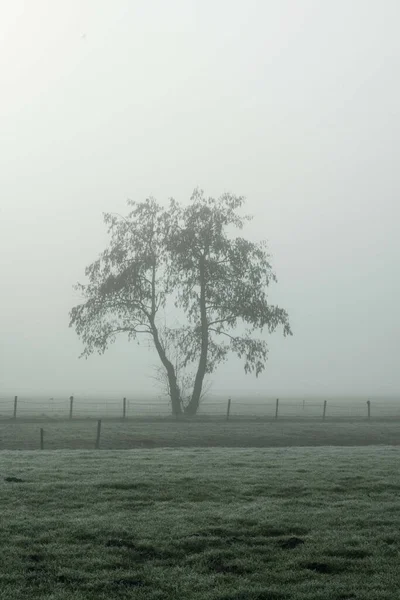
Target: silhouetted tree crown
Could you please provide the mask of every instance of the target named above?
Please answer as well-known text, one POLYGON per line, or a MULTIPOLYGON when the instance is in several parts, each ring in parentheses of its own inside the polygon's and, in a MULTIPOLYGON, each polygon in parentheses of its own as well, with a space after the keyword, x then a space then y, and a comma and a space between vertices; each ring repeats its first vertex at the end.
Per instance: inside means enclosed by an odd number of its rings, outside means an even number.
POLYGON ((286 311, 268 303, 267 289, 276 278, 271 266, 265 242, 257 243, 231 235, 235 228, 241 230, 250 216, 240 216, 238 211, 244 204, 244 197, 226 194, 216 199, 207 197, 196 188, 188 205, 184 207, 172 199, 166 209, 151 198, 141 203, 128 201, 130 211, 125 218, 114 214, 104 214, 110 237, 109 247, 85 271, 88 282, 76 286, 85 300, 70 311, 70 326, 74 327, 84 343, 84 357, 96 351, 102 354, 121 332, 130 338, 147 337, 154 346, 166 376, 173 414, 195 414, 199 406, 205 376, 211 372, 232 353, 243 359, 246 373, 254 372, 257 376, 265 369, 268 353, 267 341, 260 336, 265 329, 270 333, 282 325, 284 336, 292 334, 286 311), (183 370, 192 373, 192 391, 186 402, 180 395, 179 376, 183 370), (175 306, 175 321, 179 317, 179 323, 165 323, 165 310, 173 302, 175 306))

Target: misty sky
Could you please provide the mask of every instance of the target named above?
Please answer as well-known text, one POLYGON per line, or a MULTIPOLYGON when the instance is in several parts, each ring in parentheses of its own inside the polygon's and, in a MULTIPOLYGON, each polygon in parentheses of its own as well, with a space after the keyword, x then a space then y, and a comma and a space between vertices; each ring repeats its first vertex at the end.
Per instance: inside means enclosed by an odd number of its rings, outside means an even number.
POLYGON ((275 394, 394 394, 400 391, 399 172, 400 41, 398 0, 81 0, 2 0, 0 7, 0 276, 0 395, 32 393, 129 393, 154 390, 151 367, 158 362, 155 354, 121 339, 106 355, 77 360, 83 347, 74 330, 68 328, 68 311, 79 299, 72 285, 85 281, 83 268, 103 250, 107 240, 102 219, 103 211, 125 212, 126 198, 142 200, 151 195, 164 202, 171 196, 185 203, 196 185, 215 197, 226 191, 247 196, 247 211, 256 216, 245 232, 251 239, 267 239, 279 282, 271 289, 270 298, 288 310, 295 336, 285 340, 279 331, 271 339, 268 367, 260 379, 246 375, 234 358, 212 377, 213 391, 234 395, 240 392, 275 394))

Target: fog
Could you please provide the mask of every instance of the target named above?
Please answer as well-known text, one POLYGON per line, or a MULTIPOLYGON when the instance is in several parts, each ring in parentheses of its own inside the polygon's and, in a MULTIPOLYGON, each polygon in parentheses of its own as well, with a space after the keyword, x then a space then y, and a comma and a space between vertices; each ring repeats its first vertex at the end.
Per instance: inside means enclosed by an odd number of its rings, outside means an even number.
POLYGON ((285 340, 279 331, 271 337, 269 363, 261 377, 246 376, 236 358, 221 367, 211 378, 213 393, 369 395, 395 394, 400 391, 399 346, 399 192, 400 90, 398 78, 400 53, 398 29, 400 6, 397 0, 338 0, 329 3, 318 0, 201 0, 113 0, 38 0, 32 1, 4 0, 0 5, 0 141, 0 394, 108 394, 153 393, 152 365, 157 364, 157 355, 122 338, 104 355, 79 360, 83 345, 68 324, 68 311, 80 300, 72 285, 85 281, 84 268, 104 249, 107 239, 101 215, 104 211, 125 213, 127 197, 140 201, 151 195, 164 203, 172 196, 186 203, 196 185, 213 197, 228 191, 247 196, 247 212, 256 216, 244 232, 251 240, 267 239, 279 283, 271 288, 270 298, 288 310, 294 335, 285 340))

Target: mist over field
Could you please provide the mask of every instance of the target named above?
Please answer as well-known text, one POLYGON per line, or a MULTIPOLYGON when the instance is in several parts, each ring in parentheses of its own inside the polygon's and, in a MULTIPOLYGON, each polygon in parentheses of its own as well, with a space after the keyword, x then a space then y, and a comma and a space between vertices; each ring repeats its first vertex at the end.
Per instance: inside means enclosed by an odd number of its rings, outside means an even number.
POLYGON ((258 379, 244 373, 242 364, 234 357, 212 374, 210 393, 222 398, 311 397, 395 397, 400 391, 399 344, 400 176, 397 164, 400 136, 399 35, 400 4, 395 0, 273 1, 195 1, 71 0, 67 2, 17 0, 0 4, 0 68, 2 83, 0 98, 0 397, 40 397, 157 398, 162 394, 152 378, 158 359, 153 351, 120 338, 104 355, 78 359, 84 347, 73 329, 68 328, 68 312, 81 300, 73 285, 85 281, 84 269, 108 244, 102 212, 127 213, 126 198, 141 201, 151 196, 164 203, 172 196, 185 205, 196 185, 215 198, 227 191, 247 197, 245 212, 255 215, 242 234, 251 240, 267 240, 278 282, 270 287, 270 300, 287 309, 294 336, 284 339, 279 331, 270 336, 268 365, 258 379))

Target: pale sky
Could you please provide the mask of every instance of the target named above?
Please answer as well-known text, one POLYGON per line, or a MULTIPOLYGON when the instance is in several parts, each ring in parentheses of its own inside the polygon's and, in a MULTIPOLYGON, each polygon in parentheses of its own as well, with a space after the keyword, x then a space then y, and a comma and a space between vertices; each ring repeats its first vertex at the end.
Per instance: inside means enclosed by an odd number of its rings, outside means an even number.
POLYGON ((102 212, 125 212, 126 198, 142 200, 151 195, 163 202, 172 196, 185 203, 196 185, 213 197, 227 191, 247 196, 247 211, 256 217, 244 233, 251 239, 267 239, 278 280, 269 297, 289 311, 294 337, 284 339, 279 331, 271 337, 269 363, 262 377, 247 376, 234 358, 212 376, 213 392, 286 395, 337 394, 386 395, 400 393, 399 173, 400 39, 400 3, 396 0, 245 0, 0 0, 0 299, 0 396, 28 393, 67 394, 153 392, 152 365, 158 363, 155 354, 121 339, 107 354, 78 360, 82 345, 74 330, 68 328, 68 312, 79 300, 72 285, 85 281, 84 269, 104 248, 107 241, 102 212))

